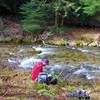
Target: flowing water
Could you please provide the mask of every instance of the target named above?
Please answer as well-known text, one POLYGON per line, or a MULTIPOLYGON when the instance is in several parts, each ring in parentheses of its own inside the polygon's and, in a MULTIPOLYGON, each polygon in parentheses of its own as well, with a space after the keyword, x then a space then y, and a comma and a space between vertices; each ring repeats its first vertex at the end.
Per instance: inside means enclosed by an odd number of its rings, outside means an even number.
POLYGON ((98 47, 86 47, 82 48, 68 47, 56 47, 50 46, 44 47, 28 45, 1 45, 0 48, 0 63, 2 63, 12 67, 14 67, 26 69, 31 69, 33 67, 34 63, 39 61, 44 57, 48 57, 50 61, 50 65, 49 66, 52 70, 59 71, 57 72, 62 71, 63 73, 63 75, 67 77, 67 74, 71 76, 72 75, 80 75, 80 74, 84 76, 84 74, 87 79, 96 78, 94 77, 99 78, 100 66, 100 48, 98 47))

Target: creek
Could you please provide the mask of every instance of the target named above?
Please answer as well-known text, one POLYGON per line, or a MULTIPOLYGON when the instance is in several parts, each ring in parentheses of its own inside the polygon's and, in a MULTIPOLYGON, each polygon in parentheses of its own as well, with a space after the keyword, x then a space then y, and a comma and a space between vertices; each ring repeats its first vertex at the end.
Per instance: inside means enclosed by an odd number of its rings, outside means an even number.
POLYGON ((70 75, 72 77, 76 75, 81 76, 85 76, 85 78, 90 79, 99 78, 100 76, 99 71, 100 73, 100 48, 98 47, 86 47, 80 48, 70 47, 66 47, 48 46, 42 46, 42 47, 38 45, 37 46, 35 45, 1 45, 0 48, 0 63, 6 64, 7 65, 11 67, 19 68, 27 70, 29 70, 33 67, 34 63, 35 63, 41 60, 41 58, 45 57, 49 57, 48 58, 50 61, 49 67, 53 70, 57 71, 57 72, 61 71, 63 72, 63 76, 66 77, 65 79, 70 75))

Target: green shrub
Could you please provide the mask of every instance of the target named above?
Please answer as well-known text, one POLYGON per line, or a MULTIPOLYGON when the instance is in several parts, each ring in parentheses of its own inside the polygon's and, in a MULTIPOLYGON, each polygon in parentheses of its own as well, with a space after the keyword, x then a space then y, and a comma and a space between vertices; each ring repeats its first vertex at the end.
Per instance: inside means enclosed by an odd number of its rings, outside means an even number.
POLYGON ((37 84, 35 88, 38 94, 39 93, 41 95, 52 96, 50 97, 55 96, 56 92, 56 91, 55 87, 50 86, 45 84, 37 84))
POLYGON ((52 8, 51 10, 49 5, 48 7, 48 3, 42 3, 45 1, 41 0, 42 1, 38 0, 30 0, 32 1, 25 4, 20 7, 21 13, 23 16, 22 22, 24 31, 26 32, 30 32, 34 34, 41 33, 41 30, 45 29, 46 26, 47 28, 47 23, 50 22, 50 21, 52 17, 51 14, 52 16, 52 10, 51 12, 52 8))

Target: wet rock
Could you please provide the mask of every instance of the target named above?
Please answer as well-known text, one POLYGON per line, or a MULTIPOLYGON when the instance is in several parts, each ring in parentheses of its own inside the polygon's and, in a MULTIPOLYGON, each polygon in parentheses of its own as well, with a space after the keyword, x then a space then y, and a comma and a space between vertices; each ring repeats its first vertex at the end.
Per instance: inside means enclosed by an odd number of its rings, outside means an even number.
POLYGON ((69 42, 69 46, 75 46, 76 45, 75 41, 69 41, 68 44, 69 42))

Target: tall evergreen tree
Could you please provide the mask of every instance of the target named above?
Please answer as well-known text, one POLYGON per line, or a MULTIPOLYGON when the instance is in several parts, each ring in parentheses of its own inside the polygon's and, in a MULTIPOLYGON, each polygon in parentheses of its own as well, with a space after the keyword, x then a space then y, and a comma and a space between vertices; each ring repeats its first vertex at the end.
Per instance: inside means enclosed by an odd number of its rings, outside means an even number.
POLYGON ((81 22, 82 25, 88 17, 93 16, 98 12, 100 12, 100 0, 31 0, 31 1, 21 6, 21 12, 23 16, 23 21, 22 19, 24 30, 28 32, 33 32, 37 30, 42 29, 49 26, 50 25, 57 27, 63 26, 64 24, 65 18, 79 18, 81 22))

